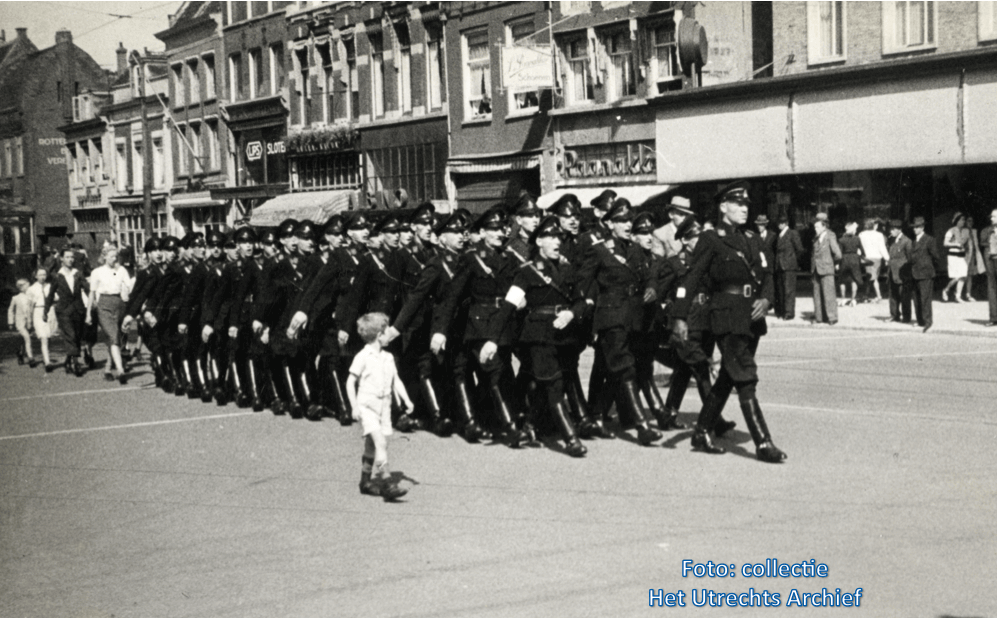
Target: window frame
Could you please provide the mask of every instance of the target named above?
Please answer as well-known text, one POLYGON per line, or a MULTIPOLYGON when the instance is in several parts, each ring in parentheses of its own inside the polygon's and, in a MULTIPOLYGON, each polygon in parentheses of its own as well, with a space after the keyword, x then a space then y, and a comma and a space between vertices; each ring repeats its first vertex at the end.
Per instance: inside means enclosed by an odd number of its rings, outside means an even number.
POLYGON ((374 33, 367 33, 369 52, 369 60, 371 87, 371 120, 385 118, 387 114, 386 86, 384 42, 384 31, 374 33))
POLYGON ((245 93, 242 92, 242 56, 241 52, 234 52, 228 56, 230 100, 234 102, 245 100, 245 93))
POLYGON ((678 53, 678 27, 673 18, 669 17, 664 19, 658 19, 648 23, 644 27, 644 31, 650 51, 649 58, 649 77, 648 82, 654 93, 660 96, 674 89, 662 86, 662 84, 675 84, 683 80, 682 68, 678 53), (674 70, 670 77, 662 78, 658 76, 660 62, 658 58, 658 48, 671 47, 671 60, 674 70), (670 25, 673 40, 660 45, 657 38, 658 29, 670 25))
POLYGON ((433 111, 442 110, 446 103, 445 72, 445 51, 443 27, 437 24, 425 25, 426 43, 425 63, 427 72, 426 79, 426 111, 433 111), (434 74, 436 78, 435 89, 434 91, 434 74), (435 54, 435 62, 432 60, 435 54), (434 95, 438 100, 434 100, 434 95))
POLYGON ((637 42, 631 39, 631 31, 625 27, 618 27, 598 32, 598 37, 608 59, 608 71, 606 83, 606 102, 614 102, 637 97, 637 73, 635 63, 634 47, 637 42), (630 77, 629 87, 621 90, 628 90, 632 88, 633 92, 626 92, 616 95, 621 89, 617 83, 615 57, 627 57, 630 77), (617 35, 622 35, 628 43, 629 47, 626 52, 614 52, 612 44, 617 35))
POLYGON ((247 50, 247 54, 249 61, 249 98, 252 99, 262 96, 267 92, 263 62, 263 48, 257 47, 247 50))
POLYGON ((904 0, 894 1, 882 2, 883 51, 883 55, 901 54, 936 49, 938 45, 938 2, 925 0, 904 0), (897 43, 896 22, 897 18, 896 5, 902 1, 906 7, 907 21, 905 30, 909 32, 910 20, 912 13, 908 8, 913 4, 926 4, 924 15, 924 42, 912 45, 908 43, 897 43))
POLYGON ((592 47, 586 33, 581 33, 559 39, 559 45, 563 57, 564 73, 566 83, 564 89, 567 95, 565 98, 566 106, 590 105, 595 103, 595 81, 591 71, 592 65, 592 47), (578 43, 584 44, 585 50, 584 56, 575 55, 573 46, 578 43), (587 96, 583 98, 577 98, 575 91, 580 84, 585 93, 591 92, 591 96, 587 96), (577 84, 578 74, 575 68, 580 63, 583 67, 581 83, 577 84))
POLYGON ((170 65, 170 73, 175 99, 173 105, 175 107, 182 107, 186 105, 187 97, 184 78, 186 71, 184 62, 178 62, 170 65))
POLYGON ((492 88, 492 68, 490 42, 487 25, 461 32, 461 51, 463 80, 463 98, 464 122, 479 122, 490 121, 493 116, 494 98, 492 88), (477 113, 472 104, 470 86, 471 73, 473 69, 472 65, 481 65, 487 67, 487 74, 488 78, 485 82, 486 87, 479 100, 478 109, 486 97, 490 102, 489 112, 477 113), (488 52, 485 60, 479 59, 472 60, 470 56, 470 41, 472 37, 476 37, 483 34, 485 39, 485 48, 488 52))
POLYGON ((807 1, 807 23, 808 65, 816 65, 841 62, 847 60, 848 34, 847 24, 848 18, 848 11, 847 2, 840 0, 832 0, 814 1, 807 1), (836 41, 840 31, 841 49, 826 56, 821 50, 822 34, 820 13, 821 5, 826 3, 830 4, 832 9, 832 23, 831 27, 832 41, 836 41), (840 20, 838 16, 838 12, 834 10, 836 4, 840 6, 840 20))
POLYGON ((320 61, 318 68, 321 69, 322 81, 320 85, 322 93, 322 122, 329 124, 334 122, 334 83, 333 42, 331 39, 315 45, 315 50, 320 61), (323 53, 323 49, 327 50, 323 53))
POLYGON ((15 176, 20 177, 24 177, 24 159, 23 136, 16 136, 14 139, 14 161, 12 164, 15 176))
MULTIPOLYGON (((539 112, 540 89, 515 90, 509 87, 505 87, 507 103, 507 117, 534 115, 539 112), (534 94, 535 105, 518 106, 517 95, 527 95, 534 94)), ((515 18, 504 23, 504 44, 510 47, 516 45, 517 41, 513 31, 516 26, 527 25, 532 26, 532 31, 518 40, 526 40, 536 36, 538 32, 533 14, 528 16, 515 18)))
POLYGON ((295 82, 296 84, 295 93, 297 97, 298 126, 308 126, 311 121, 311 98, 310 85, 311 75, 310 66, 311 60, 308 46, 293 48, 292 59, 294 64, 296 76, 295 82))
POLYGON ((992 0, 982 0, 977 2, 978 34, 978 42, 988 42, 997 40, 997 7, 992 0))
POLYGON ((204 100, 207 101, 217 98, 217 77, 215 61, 215 52, 203 54, 200 56, 201 63, 204 67, 205 80, 204 89, 204 100))
POLYGON ((200 63, 200 58, 197 56, 184 60, 184 69, 186 84, 189 89, 185 92, 187 105, 195 105, 200 103, 203 98, 201 95, 201 84, 199 67, 200 63))
POLYGON ((395 39, 397 43, 397 60, 395 66, 396 79, 397 107, 399 113, 405 115, 411 115, 413 111, 412 49, 411 32, 407 22, 402 21, 394 25, 395 39))

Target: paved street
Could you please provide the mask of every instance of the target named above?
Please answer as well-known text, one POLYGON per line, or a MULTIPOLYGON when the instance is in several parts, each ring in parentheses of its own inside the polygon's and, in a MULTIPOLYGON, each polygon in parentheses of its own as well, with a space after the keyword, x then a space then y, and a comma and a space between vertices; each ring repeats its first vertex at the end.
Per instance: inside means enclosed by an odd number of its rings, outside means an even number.
MULTIPOLYGON (((723 457, 690 452, 688 432, 671 432, 662 446, 642 449, 631 439, 589 442, 588 458, 576 461, 548 448, 511 449, 419 434, 394 437, 390 455, 410 494, 397 505, 358 495, 360 432, 328 421, 313 423, 191 402, 148 389, 152 376, 140 375, 123 388, 91 374, 81 379, 19 367, 7 355, 0 372, 0 617, 84 617, 622 616, 647 614, 649 588, 686 592, 683 615, 764 616, 779 610, 755 607, 713 609, 692 607, 690 591, 779 593, 783 608, 791 592, 862 591, 859 613, 870 616, 997 616, 994 516, 997 499, 995 339, 904 331, 861 331, 780 324, 762 344, 760 398, 777 444, 791 456, 783 466, 758 463, 735 401, 725 411, 738 425, 723 457), (772 558, 788 564, 812 560, 829 565, 827 578, 744 578, 740 566, 772 558), (683 560, 738 565, 735 578, 682 578, 683 560)), ((699 399, 690 388, 682 417, 692 423, 699 399)), ((837 609, 807 608, 786 615, 830 615, 837 609)))

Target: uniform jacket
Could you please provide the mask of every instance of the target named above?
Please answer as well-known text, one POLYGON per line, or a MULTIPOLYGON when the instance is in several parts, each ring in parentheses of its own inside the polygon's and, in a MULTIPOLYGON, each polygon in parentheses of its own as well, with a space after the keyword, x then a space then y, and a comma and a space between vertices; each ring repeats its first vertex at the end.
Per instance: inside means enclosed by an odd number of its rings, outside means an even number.
POLYGON ((369 251, 360 258, 353 282, 337 300, 336 315, 341 325, 354 325, 359 317, 367 313, 378 312, 386 314, 390 318, 394 317, 398 296, 399 282, 388 270, 389 253, 385 251, 369 251))
POLYGON ((688 273, 678 290, 672 316, 679 319, 688 320, 693 302, 701 292, 709 295, 710 330, 718 337, 727 334, 762 335, 767 332, 764 318, 752 322, 751 315, 755 299, 767 299, 770 305, 774 303, 774 285, 771 269, 765 266, 762 246, 756 235, 743 232, 725 223, 720 223, 716 229, 703 232, 692 255, 688 273))
POLYGON ((500 333, 493 332, 492 326, 510 288, 520 265, 519 260, 480 242, 462 256, 456 266, 453 283, 447 289, 438 322, 434 314, 434 333, 450 333, 450 323, 457 314, 457 310, 463 302, 468 302, 468 319, 463 338, 465 342, 491 340, 500 346, 513 344, 514 327, 509 322, 500 333))
MULTIPOLYGON (((673 315, 674 305, 678 288, 684 286, 685 279, 689 271, 690 253, 684 249, 678 254, 666 259, 662 268, 661 283, 662 299, 668 301, 669 307, 668 314, 673 315)), ((706 304, 707 296, 706 292, 701 292, 698 298, 694 298, 690 306, 687 322, 689 331, 708 331, 710 326, 708 309, 706 304)))
POLYGON ((836 235, 830 230, 826 230, 823 234, 815 237, 811 264, 811 273, 823 276, 834 275, 835 271, 835 263, 841 260, 842 254, 838 244, 836 235))
POLYGON ((149 297, 158 284, 159 279, 163 273, 163 267, 159 264, 150 264, 138 271, 125 311, 125 315, 135 317, 139 317, 143 312, 143 307, 147 302, 149 297))
POLYGON ((178 260, 174 260, 163 269, 163 273, 150 295, 147 305, 147 311, 151 312, 159 323, 177 323, 180 311, 185 274, 182 263, 178 260))
POLYGON ((799 258, 804 252, 803 246, 798 231, 787 227, 785 234, 780 235, 781 231, 776 233, 775 266, 775 271, 799 271, 799 258))
POLYGON ((934 238, 925 233, 920 238, 914 241, 911 251, 911 274, 914 280, 918 280, 933 279, 936 273, 936 266, 940 261, 939 255, 934 238))
POLYGON ((218 259, 208 258, 204 261, 205 271, 205 277, 202 301, 202 312, 201 319, 202 325, 209 325, 216 331, 222 331, 224 327, 224 308, 226 299, 221 293, 223 275, 226 264, 224 257, 218 259))
POLYGON ((591 258, 584 262, 579 279, 582 291, 595 306, 593 328, 596 332, 611 328, 622 328, 629 331, 640 330, 644 317, 643 296, 646 288, 651 285, 652 275, 649 262, 640 252, 640 248, 628 241, 619 238, 593 244, 591 258))
POLYGON ((446 315, 446 296, 453 282, 461 255, 441 249, 430 260, 420 274, 418 281, 404 303, 394 323, 395 328, 401 332, 413 332, 423 327, 423 322, 434 333, 441 333, 451 339, 451 334, 463 335, 466 325, 467 304, 455 308, 458 316, 446 315))
POLYGON ((201 326, 202 301, 204 294, 204 288, 208 270, 203 261, 189 262, 185 267, 186 274, 183 288, 181 305, 177 324, 184 324, 191 328, 195 328, 201 326))
POLYGON ((989 270, 994 269, 994 264, 991 259, 997 259, 997 254, 990 251, 990 237, 997 233, 997 228, 993 225, 988 225, 979 232, 979 247, 984 260, 985 267, 989 270))
POLYGON ((912 241, 905 235, 901 233, 896 239, 891 237, 889 248, 889 270, 890 278, 893 282, 898 283, 911 279, 911 261, 912 241))
MULTIPOLYGON (((534 259, 520 265, 510 289, 510 294, 521 295, 525 298, 525 312, 518 338, 519 344, 576 345, 579 339, 578 320, 585 310, 586 302, 579 289, 571 282, 577 279, 574 273, 574 266, 563 256, 556 262, 538 256, 534 259), (565 329, 555 329, 553 323, 559 311, 570 310, 575 316, 565 329)), ((492 328, 497 337, 516 313, 517 305, 512 304, 507 296, 504 305, 497 314, 492 328)))

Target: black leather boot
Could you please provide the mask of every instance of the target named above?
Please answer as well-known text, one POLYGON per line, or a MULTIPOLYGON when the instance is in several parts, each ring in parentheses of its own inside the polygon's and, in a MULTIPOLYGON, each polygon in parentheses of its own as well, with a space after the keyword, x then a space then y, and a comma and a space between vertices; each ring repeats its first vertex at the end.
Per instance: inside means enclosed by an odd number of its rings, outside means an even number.
POLYGON ((254 412, 263 412, 264 406, 261 387, 262 385, 258 382, 257 361, 253 359, 249 359, 248 364, 251 392, 251 405, 254 412))
POLYGON ((187 397, 190 399, 198 399, 201 395, 201 386, 196 373, 191 371, 191 363, 189 359, 183 358, 181 362, 182 364, 182 369, 188 384, 186 391, 187 397))
POLYGON ((176 386, 176 382, 172 372, 172 367, 167 355, 163 354, 156 354, 156 364, 160 369, 162 376, 160 387, 165 393, 170 394, 174 392, 176 386))
POLYGON ((214 387, 214 378, 211 373, 210 352, 205 357, 210 360, 205 364, 199 356, 195 361, 201 386, 200 398, 203 403, 211 403, 214 387))
POLYGON ((462 431, 464 438, 470 443, 474 443, 492 438, 490 434, 482 429, 475 418, 474 412, 467 388, 465 380, 457 380, 454 385, 457 402, 457 408, 462 418, 464 425, 462 431))
POLYGON ((690 373, 686 365, 680 364, 673 373, 666 401, 661 401, 661 396, 653 380, 645 387, 650 393, 650 398, 655 402, 653 410, 659 429, 663 430, 672 430, 687 429, 686 425, 678 420, 678 413, 688 384, 690 373))
POLYGON ((183 366, 178 354, 172 353, 168 353, 168 357, 176 380, 174 391, 174 396, 182 397, 186 395, 189 387, 189 383, 186 375, 183 370, 183 366))
POLYGON ((640 403, 637 387, 634 381, 630 380, 620 382, 621 398, 637 428, 638 440, 641 445, 647 446, 663 436, 660 432, 651 428, 648 422, 647 416, 640 403))
POLYGON ((579 379, 577 375, 569 375, 565 383, 565 394, 570 409, 578 420, 578 433, 582 439, 590 439, 596 437, 611 437, 603 426, 601 421, 593 417, 582 393, 579 379))
POLYGON ((495 385, 490 388, 490 391, 495 409, 496 414, 502 427, 502 430, 511 448, 519 448, 524 442, 528 440, 528 436, 516 427, 512 419, 511 413, 504 396, 499 386, 495 385))
POLYGON ((78 357, 73 357, 72 361, 73 365, 73 371, 76 377, 83 377, 85 371, 83 367, 80 363, 78 357))
POLYGON ((770 434, 756 398, 752 397, 749 401, 741 402, 741 408, 744 415, 745 421, 756 447, 756 456, 759 460, 770 463, 780 463, 786 459, 787 455, 772 443, 770 434))
POLYGON ((286 406, 286 410, 292 419, 302 419, 304 411, 298 399, 295 389, 294 382, 292 378, 291 371, 286 362, 282 361, 281 365, 285 386, 287 390, 288 400, 286 406))
MULTIPOLYGON (((74 373, 74 369, 72 360, 73 356, 67 356, 64 362, 64 370, 67 375, 74 373)), ((157 381, 157 387, 158 385, 158 379, 157 381)))
POLYGON ((564 439, 566 447, 566 451, 569 456, 578 458, 583 457, 587 452, 587 448, 581 443, 569 417, 567 402, 563 399, 555 405, 551 411, 564 439))
POLYGON ((305 415, 308 420, 313 421, 319 421, 327 414, 327 410, 317 399, 311 387, 311 382, 309 378, 309 367, 312 363, 307 363, 305 368, 300 371, 298 375, 302 393, 302 404, 305 408, 305 415))
POLYGON ((692 445, 694 449, 713 454, 725 454, 726 449, 714 445, 708 433, 715 424, 726 401, 726 397, 722 397, 719 393, 711 391, 707 396, 698 417, 695 427, 695 433, 692 439, 692 445))
POLYGON ((331 392, 336 408, 336 414, 342 426, 347 426, 353 423, 351 410, 348 401, 344 395, 338 373, 334 367, 331 371, 332 378, 331 392))
POLYGON ((435 390, 429 377, 424 377, 420 379, 420 388, 422 392, 423 398, 427 407, 432 425, 432 431, 437 435, 441 437, 449 437, 453 432, 453 424, 451 420, 443 415, 436 396, 435 390))

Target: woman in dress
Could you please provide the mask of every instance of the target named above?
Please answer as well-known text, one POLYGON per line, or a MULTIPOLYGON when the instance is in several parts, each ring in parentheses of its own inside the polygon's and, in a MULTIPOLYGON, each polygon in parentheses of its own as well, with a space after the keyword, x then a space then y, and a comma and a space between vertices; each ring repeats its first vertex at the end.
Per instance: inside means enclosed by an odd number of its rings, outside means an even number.
POLYGON ((27 293, 33 307, 32 321, 36 335, 40 342, 46 372, 51 372, 54 366, 50 358, 49 341, 55 328, 55 318, 54 307, 50 309, 48 315, 45 314, 45 301, 51 288, 51 283, 48 282, 49 272, 47 268, 41 267, 35 271, 35 283, 30 286, 27 293))
POLYGON ((970 234, 966 226, 966 218, 960 211, 953 216, 953 227, 946 232, 943 244, 946 250, 949 281, 942 293, 942 299, 947 302, 952 300, 951 291, 955 288, 954 302, 963 302, 961 297, 968 273, 967 254, 970 241, 970 234))
POLYGON ((862 258, 864 254, 861 241, 857 233, 858 225, 855 221, 846 223, 844 235, 838 240, 842 255, 839 272, 840 297, 839 306, 843 305, 854 306, 856 303, 858 291, 863 282, 862 258), (850 280, 851 286, 851 295, 846 294, 846 285, 850 280))
MULTIPOLYGON (((103 265, 97 268, 91 273, 90 284, 90 308, 96 308, 97 318, 102 330, 106 333, 111 361, 105 366, 104 375, 108 381, 116 379, 125 384, 125 375, 121 352, 121 324, 123 319, 124 302, 127 302, 130 285, 130 277, 128 271, 118 263, 119 252, 116 246, 106 245, 103 251, 102 259, 103 265)), ((88 325, 92 323, 94 310, 87 313, 86 321, 88 325)))
POLYGON ((972 295, 972 284, 975 277, 986 273, 985 264, 975 229, 973 217, 969 216, 966 220, 966 228, 969 233, 969 248, 967 252, 967 261, 968 269, 965 289, 966 293, 966 300, 972 302, 976 300, 972 295))

